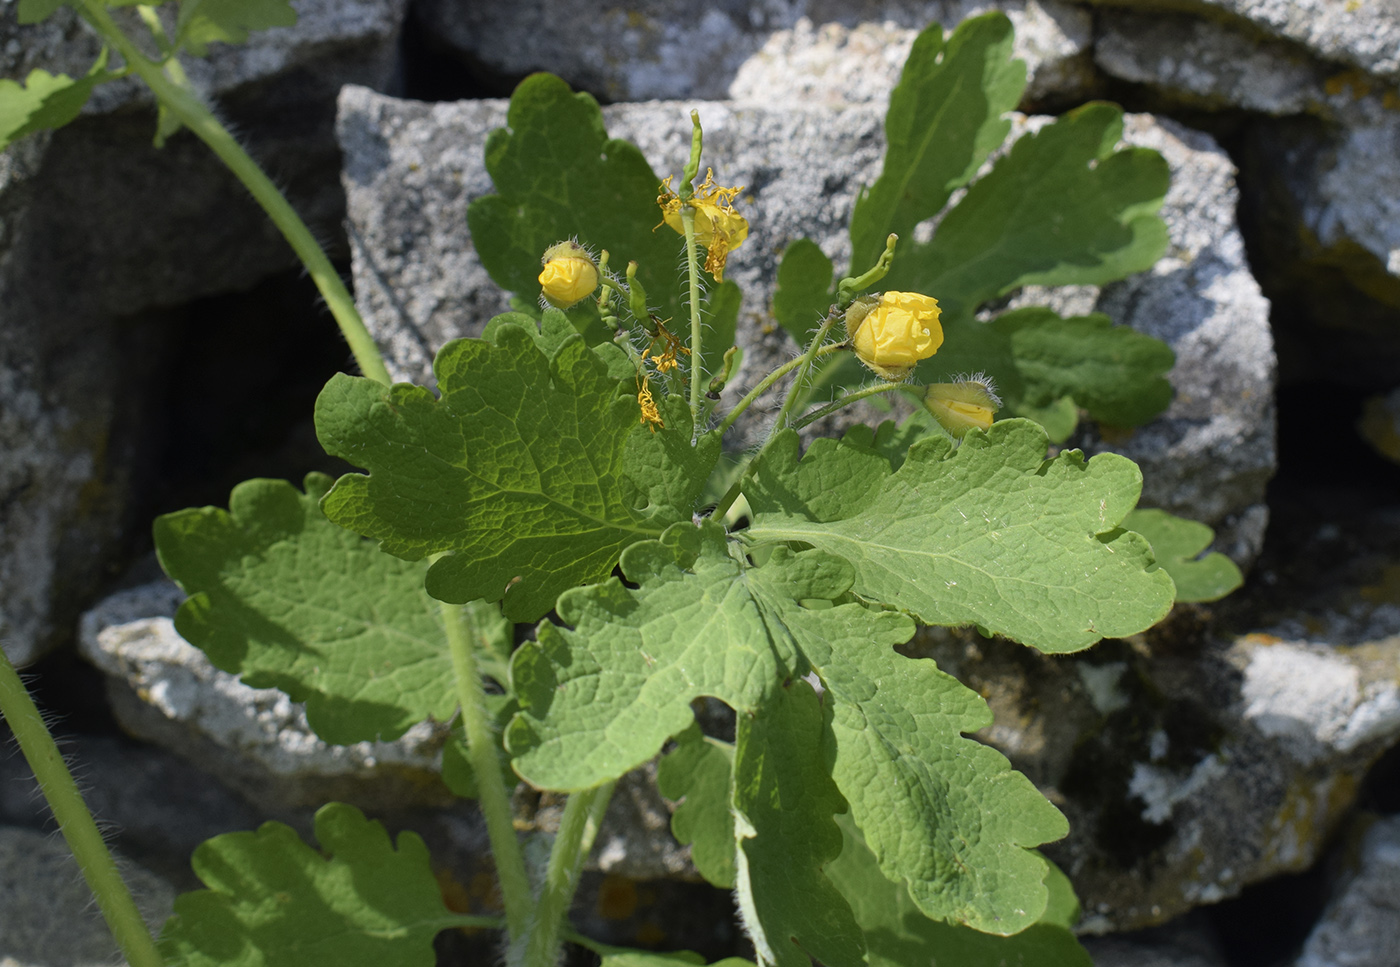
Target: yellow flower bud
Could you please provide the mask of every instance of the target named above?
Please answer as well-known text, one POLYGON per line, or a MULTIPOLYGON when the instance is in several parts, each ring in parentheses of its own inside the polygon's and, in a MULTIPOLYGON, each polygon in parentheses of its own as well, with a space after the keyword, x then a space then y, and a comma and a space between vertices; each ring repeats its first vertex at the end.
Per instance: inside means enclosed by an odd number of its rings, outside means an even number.
POLYGON ((542 298, 550 305, 563 309, 571 306, 590 295, 597 289, 599 282, 597 265, 586 249, 571 240, 556 244, 546 251, 542 260, 543 268, 538 278, 542 288, 542 298))
POLYGON ((925 391, 925 406, 938 422, 954 437, 960 439, 971 429, 988 430, 1001 404, 990 380, 979 372, 971 376, 957 378, 955 382, 929 385, 925 391))
POLYGON ((935 354, 943 341, 939 307, 936 299, 916 293, 886 292, 877 299, 872 296, 856 300, 846 311, 845 322, 849 341, 860 360, 880 377, 892 381, 899 381, 908 376, 918 362, 935 354))

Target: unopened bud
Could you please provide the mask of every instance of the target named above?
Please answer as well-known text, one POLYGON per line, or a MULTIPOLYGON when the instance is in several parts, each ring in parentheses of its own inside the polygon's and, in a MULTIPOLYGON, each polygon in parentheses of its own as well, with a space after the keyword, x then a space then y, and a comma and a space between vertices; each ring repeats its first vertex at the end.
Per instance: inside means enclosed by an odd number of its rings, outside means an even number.
POLYGON ((563 241, 549 248, 543 255, 543 268, 538 280, 542 288, 542 297, 548 304, 561 309, 570 307, 593 293, 599 285, 599 274, 597 264, 587 250, 574 241, 563 241))
POLYGON ((916 293, 886 292, 878 297, 868 296, 857 299, 846 309, 845 322, 849 343, 863 364, 885 380, 898 381, 906 378, 918 362, 935 354, 943 341, 939 307, 936 299, 916 293))
POLYGON ((990 379, 980 373, 957 378, 953 383, 932 384, 926 387, 924 402, 931 415, 954 437, 960 439, 971 429, 987 430, 1002 404, 990 379))

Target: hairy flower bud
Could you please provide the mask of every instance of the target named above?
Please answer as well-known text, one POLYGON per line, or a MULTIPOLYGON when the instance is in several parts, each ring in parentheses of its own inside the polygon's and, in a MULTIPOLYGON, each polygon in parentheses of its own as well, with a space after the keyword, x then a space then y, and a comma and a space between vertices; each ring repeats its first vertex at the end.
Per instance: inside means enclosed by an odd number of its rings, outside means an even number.
POLYGON ((550 305, 563 309, 571 306, 590 295, 598 288, 599 280, 597 264, 587 250, 574 241, 564 241, 553 246, 544 253, 542 271, 538 278, 542 288, 542 298, 550 305))
POLYGON ((879 297, 867 296, 853 302, 844 316, 849 341, 860 360, 880 377, 892 381, 904 380, 919 361, 935 354, 943 341, 943 332, 939 322, 940 312, 936 299, 916 293, 886 292, 879 297))
POLYGON ((933 384, 925 388, 925 407, 953 437, 960 439, 971 429, 988 429, 1001 405, 990 380, 980 372, 971 376, 959 377, 953 383, 933 384))

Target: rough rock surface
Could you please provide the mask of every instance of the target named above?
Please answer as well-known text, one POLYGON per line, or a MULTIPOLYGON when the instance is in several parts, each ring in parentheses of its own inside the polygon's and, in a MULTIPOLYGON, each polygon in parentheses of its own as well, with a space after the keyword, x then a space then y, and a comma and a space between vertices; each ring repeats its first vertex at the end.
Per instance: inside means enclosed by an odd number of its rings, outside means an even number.
MULTIPOLYGON (((151 146, 154 119, 148 108, 120 109, 139 99, 137 88, 121 83, 99 91, 83 117, 65 129, 21 142, 0 155, 0 640, 14 661, 26 665, 70 632, 81 601, 89 596, 132 524, 127 517, 132 488, 141 484, 142 430, 170 327, 155 308, 240 288, 293 264, 293 254, 246 192, 200 142, 183 132, 158 151, 151 146)), ((211 61, 190 64, 191 77, 207 91, 322 236, 335 238, 344 207, 334 177, 340 163, 330 130, 335 93, 345 81, 381 85, 388 80, 403 0, 357 0, 351 4, 305 0, 298 26, 259 33, 243 48, 214 45, 211 61)), ((97 49, 93 39, 66 8, 41 25, 18 27, 8 9, 0 20, 0 76, 22 76, 40 63, 50 70, 85 71, 97 49)))
POLYGON ((1375 822, 1365 836, 1360 847, 1357 867, 1327 909, 1309 937, 1294 967, 1385 967, 1394 963, 1400 946, 1400 816, 1375 822))
MULTIPOLYGON (((61 838, 25 828, 0 825, 0 965, 7 967, 106 967, 117 959, 116 945, 69 850, 61 838)), ((157 931, 171 912, 175 890, 161 878, 118 857, 119 867, 149 928, 157 931)))
MULTIPOLYGON (((1092 307, 1169 342, 1179 355, 1173 378, 1180 396, 1164 417, 1108 448, 1123 450, 1144 466, 1147 503, 1235 529, 1227 546, 1243 560, 1256 555, 1263 530, 1262 491, 1275 466, 1272 399, 1274 364, 1267 305, 1249 272, 1235 219, 1234 171, 1224 153, 1205 135, 1145 116, 1132 116, 1126 125, 1126 141, 1161 149, 1175 173, 1164 211, 1173 247, 1155 269, 1103 291, 1083 288, 1076 294, 1092 307)), ((428 380, 432 353, 450 338, 474 334, 508 302, 482 270, 465 229, 467 204, 492 190, 481 150, 488 131, 504 123, 504 102, 418 104, 348 87, 342 94, 340 121, 358 303, 398 379, 428 380)), ((877 178, 882 156, 882 107, 790 108, 721 102, 702 106, 708 156, 721 165, 724 180, 750 186, 750 240, 732 255, 727 272, 745 291, 739 334, 745 362, 730 392, 751 383, 793 350, 768 313, 779 254, 794 238, 811 237, 841 267, 850 255, 846 224, 857 188, 877 178)), ((687 111, 679 103, 621 104, 604 109, 610 135, 635 141, 659 172, 680 170, 688 145, 687 111)))
POLYGON ((109 695, 116 715, 128 731, 202 764, 250 800, 272 809, 319 804, 336 799, 364 805, 423 803, 446 804, 451 798, 438 778, 445 727, 421 722, 397 741, 332 746, 319 739, 307 725, 304 708, 276 689, 252 689, 216 667, 176 633, 171 619, 184 596, 172 583, 162 581, 113 595, 83 616, 80 646, 82 654, 109 675, 109 695))
POLYGON ((967 17, 993 9, 1004 10, 1016 26, 1017 54, 1026 60, 1032 77, 1030 97, 1053 90, 1060 95, 1086 79, 1091 26, 1087 10, 1056 0, 1012 0, 1002 3, 955 0, 905 0, 872 10, 869 4, 843 2, 812 4, 789 0, 698 8, 673 0, 650 0, 623 8, 599 2, 556 2, 532 5, 486 4, 465 0, 428 0, 417 14, 442 42, 500 75, 517 78, 541 69, 558 74, 575 86, 615 102, 681 98, 767 100, 800 90, 804 100, 856 102, 883 98, 899 71, 914 35, 934 20, 950 30, 967 17))

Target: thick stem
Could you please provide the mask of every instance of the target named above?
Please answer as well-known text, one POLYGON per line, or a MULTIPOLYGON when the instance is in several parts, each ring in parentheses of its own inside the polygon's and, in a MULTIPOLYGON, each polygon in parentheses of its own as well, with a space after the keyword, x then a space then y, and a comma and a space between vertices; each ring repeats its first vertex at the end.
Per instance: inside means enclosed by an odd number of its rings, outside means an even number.
POLYGON ((0 714, 9 725, 39 785, 121 951, 131 967, 160 967, 164 963, 127 887, 53 739, 10 660, 0 648, 0 714))
POLYGON ((160 65, 146 58, 115 24, 100 0, 76 0, 77 11, 102 37, 120 52, 129 67, 142 78, 165 108, 209 146, 244 185, 283 234, 318 287, 364 375, 382 383, 391 383, 388 371, 347 289, 308 228, 269 178, 206 107, 191 91, 187 90, 168 77, 160 65))
POLYGON ((571 794, 565 808, 549 859, 544 886, 521 963, 525 967, 554 967, 565 919, 572 903, 581 870, 596 837, 598 828, 616 783, 612 781, 596 787, 571 794))
POLYGON ((502 777, 496 737, 486 713, 484 692, 475 654, 477 632, 465 607, 442 602, 440 606, 453 664, 470 762, 477 782, 479 806, 485 818, 506 913, 507 926, 513 943, 523 938, 529 924, 532 894, 520 846, 515 833, 509 795, 502 777))
POLYGON ((874 395, 896 391, 904 387, 904 383, 882 383, 865 387, 847 394, 792 423, 794 429, 801 429, 822 418, 854 402, 874 395))
MULTIPOLYGON (((716 432, 722 435, 754 401, 785 375, 801 366, 804 361, 811 362, 805 354, 783 364, 770 373, 736 404, 719 425, 716 432)), ((842 344, 832 344, 818 348, 811 356, 811 360, 847 348, 842 344)))

